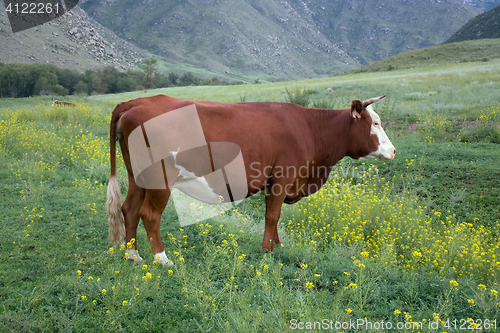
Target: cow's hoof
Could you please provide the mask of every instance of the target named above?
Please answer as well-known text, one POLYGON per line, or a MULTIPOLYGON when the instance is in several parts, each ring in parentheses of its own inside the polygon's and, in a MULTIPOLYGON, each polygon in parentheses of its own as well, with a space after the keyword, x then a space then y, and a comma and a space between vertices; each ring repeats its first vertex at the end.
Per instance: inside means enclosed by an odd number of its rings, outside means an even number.
POLYGON ((137 250, 128 250, 128 253, 125 254, 125 258, 129 261, 132 261, 136 263, 141 263, 143 260, 140 256, 137 250))
POLYGON ((175 264, 169 259, 167 257, 164 251, 163 252, 155 254, 154 256, 154 260, 161 264, 163 266, 171 266, 175 264))

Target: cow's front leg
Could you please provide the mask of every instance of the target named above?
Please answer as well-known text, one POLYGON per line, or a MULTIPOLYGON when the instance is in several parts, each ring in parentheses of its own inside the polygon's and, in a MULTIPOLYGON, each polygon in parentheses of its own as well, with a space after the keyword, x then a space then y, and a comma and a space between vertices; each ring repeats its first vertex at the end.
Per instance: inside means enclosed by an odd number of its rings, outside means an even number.
POLYGON ((281 211, 281 207, 286 196, 285 187, 280 184, 274 184, 266 197, 265 229, 263 238, 262 247, 267 253, 273 251, 274 243, 281 247, 281 243, 279 239, 277 230, 277 226, 281 211))
POLYGON ((167 258, 161 239, 160 230, 161 215, 168 201, 170 194, 170 190, 151 190, 147 189, 145 199, 140 211, 140 214, 146 230, 148 239, 149 239, 154 256, 154 260, 163 265, 173 265, 173 262, 167 258))
POLYGON ((277 227, 279 219, 278 217, 278 220, 275 225, 274 227, 273 240, 276 245, 280 247, 283 247, 283 243, 281 243, 280 239, 279 239, 277 227))

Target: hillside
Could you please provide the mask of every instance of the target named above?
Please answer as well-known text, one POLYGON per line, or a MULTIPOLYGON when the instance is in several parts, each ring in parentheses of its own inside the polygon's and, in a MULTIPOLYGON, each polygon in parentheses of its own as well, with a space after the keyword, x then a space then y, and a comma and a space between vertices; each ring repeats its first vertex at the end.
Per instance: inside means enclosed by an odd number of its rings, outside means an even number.
POLYGON ((137 65, 143 58, 148 57, 148 53, 119 38, 109 30, 103 27, 92 19, 78 6, 64 15, 48 23, 13 34, 5 11, 0 11, 0 43, 2 47, 0 54, 0 62, 9 63, 51 63, 61 67, 69 67, 82 71, 86 69, 93 69, 111 65, 120 70, 137 69, 137 65))
POLYGON ((500 38, 500 6, 499 6, 485 13, 479 15, 475 17, 468 22, 444 43, 460 42, 461 41, 468 40, 483 39, 500 38))
POLYGON ((439 45, 418 50, 404 52, 374 63, 356 69, 352 71, 353 73, 385 71, 412 68, 450 63, 475 62, 486 61, 500 58, 500 39, 485 39, 481 40, 467 41, 456 43, 452 43, 439 45))
MULTIPOLYGON (((452 34, 464 17, 478 12, 478 10, 465 6, 458 1, 411 0, 382 2, 374 0, 363 1, 355 0, 340 0, 328 1, 317 0, 309 2, 309 8, 312 16, 311 23, 316 23, 324 36, 330 36, 330 41, 342 44, 342 49, 362 65, 374 62, 404 51, 416 49, 438 44, 452 34)), ((299 0, 295 0, 297 7, 303 2, 299 0)))
MULTIPOLYGON (((121 71, 138 69, 137 65, 141 63, 143 59, 150 57, 150 53, 119 37, 110 30, 104 27, 87 15, 78 5, 70 11, 58 18, 45 24, 13 34, 5 11, 0 11, 0 43, 2 47, 0 54, 0 62, 7 63, 49 63, 62 67, 76 69, 81 72, 90 69, 94 69, 112 66, 121 71)), ((181 75, 186 72, 190 72, 199 77, 211 78, 216 76, 226 81, 231 81, 247 79, 230 75, 211 72, 182 63, 173 62, 157 56, 158 62, 158 70, 163 73, 175 72, 181 75)))
POLYGON ((392 55, 410 49, 416 49, 441 43, 473 16, 481 12, 456 0, 443 1, 425 0, 386 1, 382 4, 374 0, 334 0, 330 1, 320 0, 271 0, 182 0, 178 1, 154 0, 143 2, 132 2, 125 0, 106 1, 86 0, 79 4, 93 18, 116 33, 120 37, 130 41, 147 50, 175 62, 189 64, 207 71, 240 74, 268 79, 291 79, 342 72, 392 55))

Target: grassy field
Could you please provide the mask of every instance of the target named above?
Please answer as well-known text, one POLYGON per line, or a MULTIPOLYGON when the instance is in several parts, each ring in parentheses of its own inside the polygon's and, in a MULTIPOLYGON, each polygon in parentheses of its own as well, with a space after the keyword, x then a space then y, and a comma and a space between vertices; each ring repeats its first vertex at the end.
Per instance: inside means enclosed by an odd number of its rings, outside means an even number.
MULTIPOLYGON (((498 240, 500 232, 500 61, 434 66, 384 72, 354 74, 292 82, 220 87, 186 87, 72 99, 81 106, 74 108, 53 108, 49 98, 0 99, 0 250, 0 332, 142 332, 147 331, 206 332, 268 332, 313 331, 326 328, 344 332, 360 331, 457 332, 466 327, 494 332, 500 325, 500 247, 498 240), (399 155, 387 162, 342 160, 334 169, 327 184, 319 193, 283 209, 279 232, 286 246, 266 255, 261 250, 264 207, 262 197, 251 197, 235 210, 181 229, 173 206, 169 204, 162 218, 162 236, 168 256, 176 263, 172 268, 155 265, 144 229, 140 224, 138 236, 139 249, 145 261, 139 265, 125 261, 126 246, 111 248, 107 241, 107 220, 104 207, 109 169, 108 144, 109 114, 116 104, 122 101, 162 93, 185 98, 231 102, 291 100, 317 107, 348 107, 353 98, 365 99, 384 94, 389 95, 374 106, 399 155)), ((126 172, 120 163, 118 174, 123 193, 126 189, 126 172)))

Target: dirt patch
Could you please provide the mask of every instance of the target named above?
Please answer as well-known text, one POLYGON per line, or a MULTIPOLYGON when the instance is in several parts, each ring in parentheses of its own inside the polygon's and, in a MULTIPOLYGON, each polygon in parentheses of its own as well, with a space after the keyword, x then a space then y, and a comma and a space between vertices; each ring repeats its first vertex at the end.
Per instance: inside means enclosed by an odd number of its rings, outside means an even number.
POLYGON ((392 121, 387 122, 383 124, 384 126, 384 128, 388 129, 394 127, 396 125, 396 121, 392 120, 392 121))
POLYGON ((417 122, 413 122, 415 123, 411 123, 408 127, 407 130, 410 131, 415 131, 418 127, 418 126, 417 122))
POLYGON ((479 126, 480 124, 479 122, 474 120, 475 121, 465 121, 461 123, 461 124, 463 128, 474 127, 479 126))

